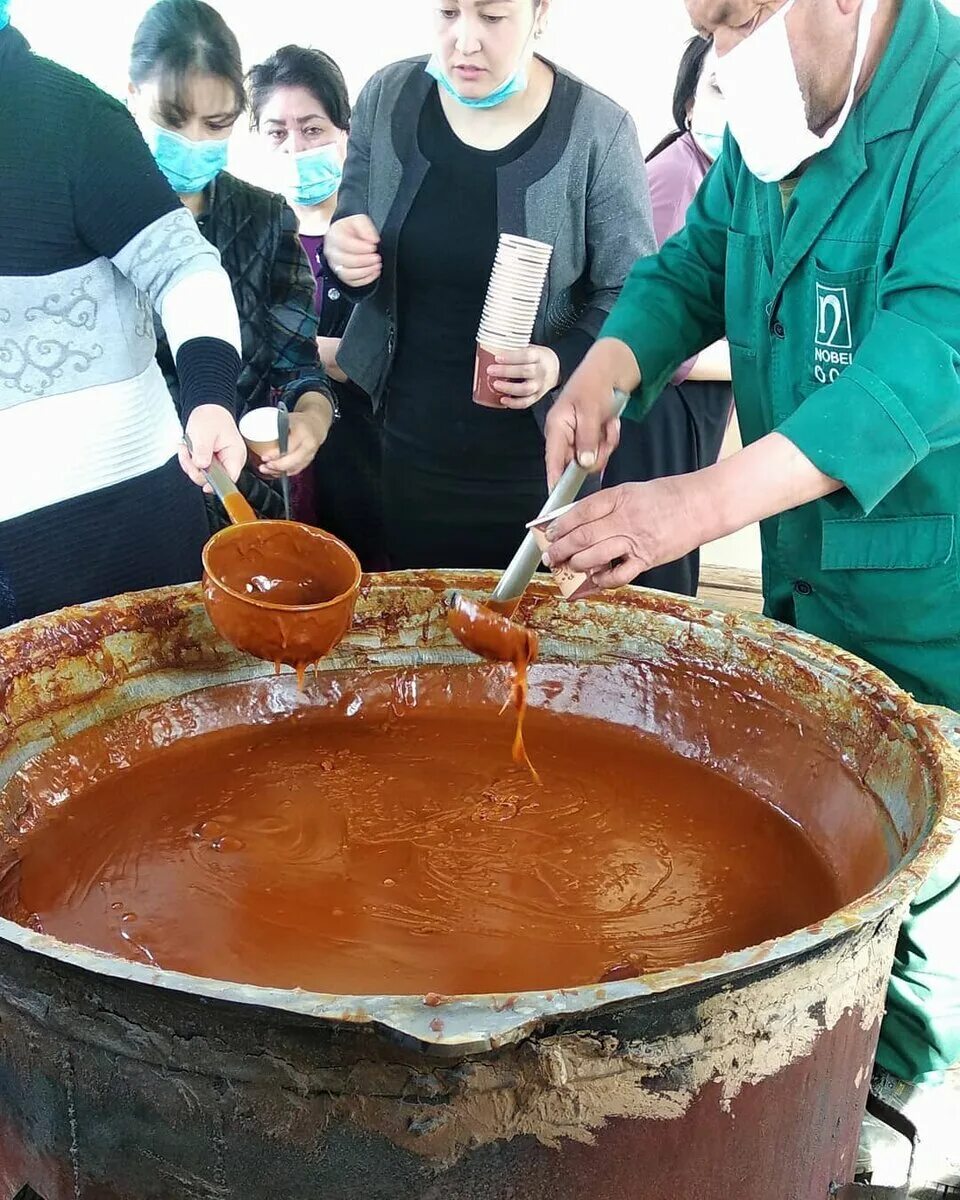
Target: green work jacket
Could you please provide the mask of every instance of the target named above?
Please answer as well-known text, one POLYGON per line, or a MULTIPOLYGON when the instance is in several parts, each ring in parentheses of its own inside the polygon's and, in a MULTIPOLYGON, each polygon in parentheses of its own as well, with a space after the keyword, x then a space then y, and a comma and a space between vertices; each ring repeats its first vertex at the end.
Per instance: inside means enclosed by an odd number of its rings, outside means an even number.
POLYGON ((844 647, 874 663, 921 698, 960 708, 960 584, 958 546, 960 486, 960 21, 933 0, 904 0, 895 30, 874 79, 832 148, 807 165, 784 212, 781 188, 751 176, 730 136, 688 214, 686 229, 665 244, 659 255, 638 261, 602 334, 622 340, 633 349, 644 379, 628 413, 641 420, 680 363, 725 334, 730 344, 737 412, 747 445, 774 430, 786 436, 823 472, 845 484, 843 491, 762 523, 764 593, 768 614, 844 647))

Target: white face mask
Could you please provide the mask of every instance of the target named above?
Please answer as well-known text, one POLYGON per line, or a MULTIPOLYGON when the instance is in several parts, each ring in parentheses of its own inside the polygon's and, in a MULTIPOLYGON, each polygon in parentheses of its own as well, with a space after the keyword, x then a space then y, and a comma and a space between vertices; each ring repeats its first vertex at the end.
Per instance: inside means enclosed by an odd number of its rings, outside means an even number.
POLYGON ((785 180, 804 162, 834 145, 853 107, 857 86, 867 52, 871 27, 880 0, 863 0, 859 21, 855 59, 848 95, 835 123, 821 138, 809 129, 805 102, 798 79, 785 19, 797 0, 788 0, 781 9, 732 50, 716 60, 717 81, 726 101, 728 123, 749 170, 764 183, 785 180))

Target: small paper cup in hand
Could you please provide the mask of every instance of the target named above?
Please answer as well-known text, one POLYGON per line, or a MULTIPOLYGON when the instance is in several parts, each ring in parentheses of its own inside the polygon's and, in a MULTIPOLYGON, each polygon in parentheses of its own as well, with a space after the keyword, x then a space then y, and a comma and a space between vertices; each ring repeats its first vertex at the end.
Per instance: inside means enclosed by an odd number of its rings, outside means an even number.
POLYGON ((488 368, 496 363, 496 359, 501 350, 478 343, 476 356, 473 399, 476 404, 484 407, 495 408, 503 408, 502 395, 494 389, 493 383, 488 374, 488 368))
POLYGON ((279 450, 279 410, 273 407, 261 407, 251 410, 242 417, 239 423, 239 430, 251 454, 255 460, 261 461, 266 453, 279 450))
MULTIPOLYGON (((571 570, 568 566, 550 568, 552 577, 564 599, 578 600, 598 593, 600 589, 595 584, 591 576, 571 570)), ((546 530, 551 523, 569 511, 574 505, 569 505, 545 517, 532 522, 528 525, 541 551, 546 552, 550 544, 546 536, 546 530)))
MULTIPOLYGON (((494 387, 494 380, 488 375, 488 368, 496 363, 497 356, 507 351, 508 347, 502 345, 495 348, 478 340, 475 368, 473 399, 476 404, 484 407, 509 409, 509 406, 504 404, 504 395, 494 387)), ((529 339, 524 339, 515 344, 511 349, 526 349, 529 345, 529 339)))

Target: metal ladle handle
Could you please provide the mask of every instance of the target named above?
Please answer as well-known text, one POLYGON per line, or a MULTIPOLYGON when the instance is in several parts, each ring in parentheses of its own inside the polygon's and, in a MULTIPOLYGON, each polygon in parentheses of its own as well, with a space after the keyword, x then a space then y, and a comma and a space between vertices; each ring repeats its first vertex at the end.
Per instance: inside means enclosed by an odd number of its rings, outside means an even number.
MULTIPOLYGON (((542 552, 531 530, 503 574, 490 599, 505 604, 520 598, 535 575, 542 559, 542 552)), ((560 479, 546 501, 537 519, 542 520, 575 501, 591 471, 584 468, 574 458, 568 465, 560 479)), ((613 419, 620 419, 629 401, 629 394, 615 389, 614 398, 613 419)))

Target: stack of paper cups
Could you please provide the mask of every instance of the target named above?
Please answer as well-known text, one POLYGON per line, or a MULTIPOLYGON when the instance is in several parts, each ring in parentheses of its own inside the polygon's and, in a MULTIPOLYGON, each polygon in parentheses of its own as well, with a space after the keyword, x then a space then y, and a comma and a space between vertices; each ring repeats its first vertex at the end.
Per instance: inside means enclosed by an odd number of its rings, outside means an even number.
POLYGON ((487 407, 501 407, 501 394, 492 387, 487 370, 504 350, 524 349, 530 344, 545 285, 553 247, 548 244, 509 234, 501 234, 478 333, 474 388, 474 402, 487 407))

